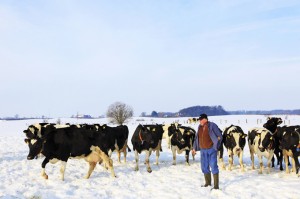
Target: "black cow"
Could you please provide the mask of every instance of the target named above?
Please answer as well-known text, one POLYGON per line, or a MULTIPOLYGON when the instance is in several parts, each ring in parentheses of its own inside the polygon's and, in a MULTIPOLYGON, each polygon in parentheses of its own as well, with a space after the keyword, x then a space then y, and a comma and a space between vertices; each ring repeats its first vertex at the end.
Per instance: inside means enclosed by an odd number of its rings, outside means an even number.
POLYGON ((292 157, 292 161, 293 171, 297 173, 298 174, 299 169, 300 165, 299 164, 298 157, 300 154, 300 126, 298 125, 296 126, 288 126, 278 127, 277 132, 279 139, 280 144, 280 148, 282 149, 286 167, 286 173, 289 173, 288 162, 288 157, 292 157))
POLYGON ((133 133, 131 141, 133 146, 133 150, 135 151, 135 156, 136 164, 135 171, 139 171, 139 154, 143 151, 147 152, 146 153, 145 162, 147 166, 147 171, 151 174, 152 170, 149 163, 149 158, 151 154, 152 151, 156 151, 156 164, 158 164, 158 160, 160 148, 161 148, 160 143, 162 137, 162 133, 161 135, 157 132, 154 130, 157 128, 153 128, 142 126, 144 125, 139 124, 133 133))
MULTIPOLYGON (((151 131, 157 133, 159 137, 159 143, 160 149, 158 150, 162 152, 162 147, 161 145, 164 132, 164 125, 162 124, 154 124, 150 125, 142 125, 147 128, 151 131)), ((158 162, 157 163, 158 165, 158 162)))
POLYGON ((232 168, 231 170, 233 163, 233 156, 235 155, 239 157, 239 161, 241 168, 242 171, 245 171, 243 163, 243 150, 246 143, 246 136, 247 136, 243 131, 241 127, 233 125, 229 126, 230 127, 225 128, 223 135, 223 139, 222 141, 224 145, 227 149, 229 158, 229 169, 231 172, 232 168))
POLYGON ((196 122, 200 119, 198 118, 188 118, 187 123, 192 124, 198 123, 196 122))
POLYGON ((89 178, 96 165, 97 162, 104 161, 109 167, 111 171, 111 175, 115 177, 112 160, 108 157, 108 150, 106 146, 108 136, 99 132, 84 127, 78 128, 78 126, 72 125, 70 127, 62 128, 57 128, 53 125, 47 125, 46 127, 42 127, 39 135, 32 134, 31 132, 26 131, 26 137, 25 141, 29 147, 29 153, 27 157, 28 161, 32 159, 41 152, 45 157, 44 161, 42 163, 42 176, 46 179, 48 179, 48 176, 45 171, 45 167, 48 162, 52 163, 56 163, 60 160, 62 163, 60 171, 61 173, 61 179, 64 180, 64 174, 67 162, 70 157, 77 158, 84 158, 89 164, 89 170, 85 178, 89 178))
MULTIPOLYGON (((192 149, 195 136, 196 133, 195 130, 190 127, 182 126, 180 125, 176 126, 175 124, 171 124, 171 125, 168 129, 168 136, 172 137, 171 138, 171 148, 173 155, 173 165, 176 165, 176 151, 179 155, 180 154, 184 151, 185 151, 186 164, 189 165, 189 154, 192 149)), ((193 160, 195 159, 193 154, 193 160)))
POLYGON ((252 169, 254 169, 254 154, 258 154, 257 155, 259 159, 260 167, 259 174, 262 174, 263 166, 263 160, 262 158, 263 156, 267 158, 267 164, 268 168, 267 173, 270 173, 271 162, 274 152, 275 149, 274 144, 274 139, 273 135, 268 129, 264 128, 255 128, 248 131, 248 141, 251 158, 252 164, 252 169))
POLYGON ((128 148, 129 153, 131 151, 127 144, 128 140, 129 131, 127 126, 126 125, 122 125, 114 127, 107 126, 106 124, 103 125, 98 127, 101 132, 106 134, 110 137, 108 146, 109 150, 109 155, 111 158, 112 152, 116 151, 118 155, 118 161, 121 162, 120 160, 121 152, 125 153, 124 154, 124 162, 126 162, 126 158, 127 152, 126 150, 128 146, 128 148))
MULTIPOLYGON (((275 143, 274 141, 275 150, 274 153, 277 159, 277 165, 280 165, 280 170, 283 170, 282 164, 283 156, 282 151, 279 147, 280 143, 279 142, 279 137, 277 131, 277 129, 278 125, 282 124, 282 119, 280 118, 272 117, 268 117, 267 120, 267 122, 262 126, 267 129, 272 133, 273 133, 275 143)), ((274 167, 274 163, 275 159, 273 155, 272 162, 272 167, 274 167)))

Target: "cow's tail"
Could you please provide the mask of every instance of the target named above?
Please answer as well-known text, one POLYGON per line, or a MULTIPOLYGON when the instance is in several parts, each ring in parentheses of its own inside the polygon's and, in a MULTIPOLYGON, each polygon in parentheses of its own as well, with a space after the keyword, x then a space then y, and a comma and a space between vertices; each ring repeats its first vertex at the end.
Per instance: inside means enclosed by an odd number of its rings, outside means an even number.
POLYGON ((127 145, 128 152, 131 152, 131 150, 129 146, 127 145))

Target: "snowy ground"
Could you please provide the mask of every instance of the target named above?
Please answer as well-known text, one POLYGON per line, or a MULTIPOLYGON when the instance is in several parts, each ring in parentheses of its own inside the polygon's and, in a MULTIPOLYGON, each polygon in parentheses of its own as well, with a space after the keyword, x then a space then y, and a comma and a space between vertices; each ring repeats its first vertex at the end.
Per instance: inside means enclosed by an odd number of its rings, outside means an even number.
MULTIPOLYGON (((185 165, 184 155, 182 154, 177 156, 177 165, 173 167, 171 151, 167 147, 166 140, 163 140, 163 151, 160 157, 158 166, 153 164, 155 160, 155 156, 153 153, 150 159, 153 172, 149 174, 143 162, 144 158, 144 154, 141 155, 140 168, 138 172, 134 171, 135 160, 133 152, 129 153, 127 159, 127 163, 118 163, 116 155, 113 153, 114 167, 117 178, 112 178, 109 172, 105 170, 102 166, 97 166, 90 179, 83 179, 89 167, 84 160, 78 160, 70 159, 68 162, 65 177, 65 181, 60 181, 59 172, 60 164, 48 164, 46 170, 49 176, 48 181, 40 177, 42 158, 29 161, 26 159, 28 152, 28 148, 24 141, 24 136, 23 131, 30 124, 43 121, 39 120, 3 121, 0 120, 0 198, 114 198, 223 198, 240 198, 244 199, 249 198, 277 198, 284 199, 291 198, 296 199, 300 198, 300 179, 294 174, 287 174, 277 168, 272 169, 270 174, 263 173, 259 175, 257 170, 252 170, 248 147, 246 144, 244 155, 245 172, 240 171, 237 158, 234 159, 235 166, 231 172, 227 170, 220 170, 220 186, 221 190, 215 190, 211 191, 210 188, 203 188, 199 187, 204 183, 204 179, 200 169, 199 158, 199 152, 196 156, 196 160, 191 162, 190 166, 185 165)), ((219 125, 221 129, 232 124, 241 126, 246 134, 249 128, 256 127, 261 127, 266 120, 265 116, 246 116, 225 116, 209 117, 209 119, 219 125)), ((144 124, 159 123, 170 123, 175 121, 179 121, 185 125, 187 118, 134 118, 127 124, 130 131, 130 138, 139 122, 144 124)), ((107 119, 87 120, 67 119, 61 118, 61 122, 80 123, 107 123, 107 119)), ((300 124, 300 116, 281 116, 286 125, 300 124)), ((227 152, 225 151, 225 163, 228 164, 227 152)), ((198 124, 190 125, 196 129, 198 124)), ((48 122, 57 122, 56 118, 48 122)), ((258 167, 257 157, 255 165, 258 167)), ((130 141, 128 145, 132 148, 130 141)))

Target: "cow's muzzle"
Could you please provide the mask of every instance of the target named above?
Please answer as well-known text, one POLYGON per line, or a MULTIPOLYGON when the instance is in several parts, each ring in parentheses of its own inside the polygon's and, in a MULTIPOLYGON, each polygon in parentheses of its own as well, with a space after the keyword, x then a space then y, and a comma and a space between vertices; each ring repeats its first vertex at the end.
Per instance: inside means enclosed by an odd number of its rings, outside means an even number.
POLYGON ((34 159, 34 156, 32 156, 28 155, 27 158, 27 160, 31 160, 34 159))
POLYGON ((266 151, 265 150, 265 148, 261 147, 259 147, 259 150, 262 152, 266 151))

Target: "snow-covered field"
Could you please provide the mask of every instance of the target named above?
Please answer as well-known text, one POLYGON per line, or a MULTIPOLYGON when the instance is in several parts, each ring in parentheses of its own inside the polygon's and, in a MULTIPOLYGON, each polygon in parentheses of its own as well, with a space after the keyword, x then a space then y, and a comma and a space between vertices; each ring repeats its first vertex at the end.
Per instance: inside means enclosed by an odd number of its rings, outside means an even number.
MULTIPOLYGON (((88 169, 88 164, 83 160, 69 159, 65 174, 65 181, 61 181, 59 172, 60 164, 48 164, 46 170, 49 176, 48 181, 40 177, 42 158, 30 161, 26 159, 28 152, 28 148, 24 141, 25 136, 23 132, 29 125, 38 122, 42 122, 42 120, 0 121, 0 198, 122 198, 218 198, 277 198, 284 199, 291 198, 296 199, 300 198, 300 178, 295 174, 287 174, 277 168, 271 169, 270 175, 265 172, 259 176, 258 170, 252 170, 248 145, 246 145, 244 155, 245 172, 240 171, 237 158, 234 159, 235 166, 232 171, 220 170, 220 190, 210 190, 210 188, 200 188, 204 181, 199 162, 199 153, 197 153, 195 161, 190 160, 191 166, 186 166, 183 154, 177 156, 177 165, 173 167, 171 150, 167 148, 167 141, 163 140, 163 151, 159 159, 159 166, 153 164, 155 160, 155 154, 151 155, 150 161, 153 172, 148 173, 143 162, 145 155, 140 155, 140 171, 134 171, 135 160, 133 151, 127 155, 127 163, 118 163, 116 154, 113 154, 114 167, 117 178, 112 178, 109 172, 101 166, 97 166, 89 179, 83 179, 88 169)), ((266 116, 245 115, 243 116, 221 116, 209 117, 209 121, 213 121, 222 129, 231 124, 240 125, 246 134, 251 127, 261 127, 266 120, 266 116)), ((138 124, 167 123, 178 121, 183 124, 191 126, 196 129, 198 124, 191 125, 186 123, 187 118, 134 118, 127 124, 130 131, 129 140, 134 130, 138 124)), ((61 122, 80 123, 107 123, 107 119, 81 120, 66 118, 61 118, 61 122)), ((286 125, 300 124, 300 116, 281 116, 286 125)), ((225 164, 229 163, 226 150, 224 156, 225 164)), ((48 121, 56 123, 57 119, 53 119, 48 121)), ((256 168, 259 164, 255 156, 256 168)), ((133 147, 129 141, 129 147, 133 147)))

